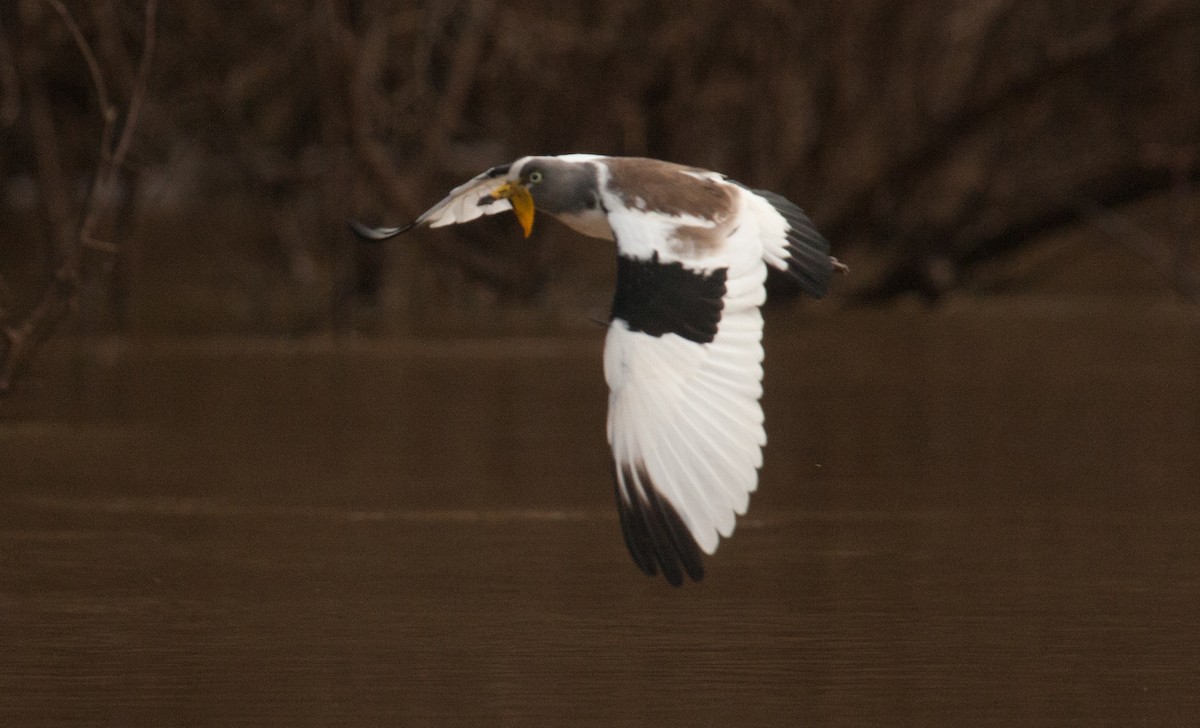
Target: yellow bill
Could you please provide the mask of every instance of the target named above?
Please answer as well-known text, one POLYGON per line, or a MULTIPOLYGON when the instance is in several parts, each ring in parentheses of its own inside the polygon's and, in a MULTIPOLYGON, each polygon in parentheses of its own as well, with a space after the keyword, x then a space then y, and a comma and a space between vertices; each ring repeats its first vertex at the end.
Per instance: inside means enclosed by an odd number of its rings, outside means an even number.
POLYGON ((516 216, 524 231, 524 237, 529 237, 532 230, 535 210, 532 196, 526 187, 518 183, 506 183, 490 193, 494 199, 508 199, 516 216))

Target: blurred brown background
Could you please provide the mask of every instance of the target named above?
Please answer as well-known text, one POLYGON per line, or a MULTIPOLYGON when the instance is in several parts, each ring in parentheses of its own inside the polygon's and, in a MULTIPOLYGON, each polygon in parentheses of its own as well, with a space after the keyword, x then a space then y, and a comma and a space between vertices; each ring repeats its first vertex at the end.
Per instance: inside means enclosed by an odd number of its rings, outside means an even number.
POLYGON ((0 580, 0 725, 949 725, 1195 725, 1200 712, 1200 249, 1200 4, 1194 0, 743 2, 254 0, 5 0, 0 3, 0 327, 0 580), (612 248, 543 218, 528 241, 507 214, 369 247, 353 240, 344 222, 405 223, 471 175, 526 154, 579 151, 650 156, 712 168, 797 201, 853 269, 819 304, 773 283, 765 333, 767 446, 759 493, 698 584, 676 591, 638 574, 625 553, 612 503, 600 357, 614 271, 612 248))
MULTIPOLYGON (((161 9, 135 130, 113 188, 99 190, 93 246, 76 240, 90 180, 102 163, 103 118, 87 65, 60 14, 46 1, 7 2, 0 17, 0 132, 3 136, 0 267, 3 316, 9 327, 33 310, 62 255, 80 255, 77 326, 92 332, 298 334, 359 328, 415 333, 459 328, 558 331, 605 310, 612 252, 547 223, 526 243, 505 219, 409 237, 381 250, 358 246, 345 234, 348 215, 391 224, 406 221, 478 170, 525 154, 579 151, 656 157, 708 167, 797 200, 856 270, 834 295, 859 301, 1016 289, 1088 294, 1165 293, 1200 299, 1194 236, 1200 156, 1200 8, 1192 1, 1068 3, 978 2, 733 3, 456 1, 413 3, 336 1, 170 4, 161 9)), ((144 35, 143 2, 67 2, 66 6, 92 48, 120 129, 136 90, 144 35)))

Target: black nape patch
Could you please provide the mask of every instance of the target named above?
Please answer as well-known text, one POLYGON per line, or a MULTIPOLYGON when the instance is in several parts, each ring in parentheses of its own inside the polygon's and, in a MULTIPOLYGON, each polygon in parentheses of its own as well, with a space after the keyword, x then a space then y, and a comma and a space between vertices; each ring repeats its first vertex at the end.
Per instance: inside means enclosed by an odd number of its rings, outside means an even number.
POLYGON ((615 482, 616 498, 621 527, 626 545, 634 561, 643 573, 652 576, 660 571, 671 586, 682 586, 684 573, 694 581, 701 581, 705 577, 701 550, 674 507, 656 491, 643 465, 621 464, 620 478, 615 482))
POLYGON ((709 343, 715 338, 720 320, 726 286, 727 269, 722 268, 707 272, 691 271, 678 262, 661 263, 656 251, 648 261, 618 255, 617 281, 612 310, 612 318, 625 321, 629 329, 657 337, 670 333, 698 343, 709 343))

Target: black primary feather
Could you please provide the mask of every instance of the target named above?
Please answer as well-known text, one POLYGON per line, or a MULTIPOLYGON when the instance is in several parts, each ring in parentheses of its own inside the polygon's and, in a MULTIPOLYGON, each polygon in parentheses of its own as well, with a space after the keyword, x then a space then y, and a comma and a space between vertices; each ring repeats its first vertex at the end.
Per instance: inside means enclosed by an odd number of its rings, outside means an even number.
POLYGON ((364 242, 379 242, 392 238, 405 232, 411 229, 415 226, 415 222, 400 227, 384 228, 376 228, 367 226, 360 222, 354 219, 349 219, 347 222, 354 235, 364 242))
POLYGON ((815 298, 823 298, 827 292, 834 270, 844 271, 845 267, 829 255, 831 247, 829 242, 817 231, 811 220, 800 207, 783 196, 768 190, 757 189, 728 178, 727 180, 765 199, 784 218, 787 225, 786 236, 787 268, 784 272, 800 285, 802 290, 815 298))
POLYGON ((684 583, 684 574, 694 581, 701 581, 704 576, 701 550, 674 507, 656 491, 643 465, 622 464, 616 474, 616 496, 621 527, 626 545, 635 563, 643 573, 652 576, 660 572, 671 585, 678 587, 684 583))

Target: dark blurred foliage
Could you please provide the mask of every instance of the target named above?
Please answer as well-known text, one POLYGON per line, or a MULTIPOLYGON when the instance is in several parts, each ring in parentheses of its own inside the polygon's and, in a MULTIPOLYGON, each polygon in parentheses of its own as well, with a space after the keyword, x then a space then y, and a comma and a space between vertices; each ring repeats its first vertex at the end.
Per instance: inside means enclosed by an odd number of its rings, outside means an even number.
MULTIPOLYGON (((468 176, 524 154, 578 151, 651 156, 717 169, 754 186, 775 189, 806 207, 841 255, 860 265, 840 293, 871 302, 914 291, 932 300, 970 281, 974 268, 1054 230, 1086 223, 1138 240, 1142 254, 1181 295, 1199 298, 1190 224, 1164 219, 1162 229, 1122 231, 1125 222, 1109 211, 1162 195, 1194 200, 1200 156, 1200 7, 1194 0, 1099 0, 1089 3, 959 0, 800 3, 775 0, 732 2, 470 0, 412 3, 363 0, 167 3, 160 9, 148 91, 118 190, 94 204, 107 206, 101 244, 83 247, 84 279, 103 281, 80 298, 120 328, 143 299, 214 299, 228 322, 249 317, 268 330, 310 330, 353 324, 354 311, 390 284, 414 292, 392 315, 420 319, 431 294, 452 308, 466 290, 543 303, 567 234, 544 224, 530 241, 521 240, 510 219, 421 234, 408 252, 362 247, 345 235, 346 216, 393 224, 411 218, 468 176)), ((59 14, 44 0, 14 0, 0 7, 0 177, 6 181, 0 248, 0 311, 9 327, 26 315, 52 270, 53 251, 85 214, 84 190, 100 164, 103 121, 87 66, 59 14)), ((93 49, 116 106, 130 102, 143 43, 143 0, 73 0, 65 4, 93 49)), ((608 253, 577 259, 581 275, 611 276, 608 253)), ((162 314, 159 327, 197 327, 162 314)))

